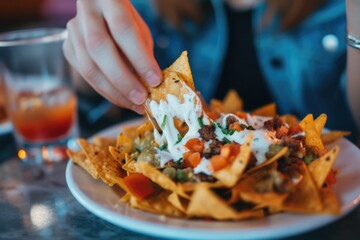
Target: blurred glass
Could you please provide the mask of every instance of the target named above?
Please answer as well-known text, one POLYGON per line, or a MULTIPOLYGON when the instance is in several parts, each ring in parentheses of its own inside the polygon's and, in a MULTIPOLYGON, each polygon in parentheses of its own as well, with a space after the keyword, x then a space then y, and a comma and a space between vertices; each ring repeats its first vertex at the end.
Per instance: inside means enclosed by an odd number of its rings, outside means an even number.
POLYGON ((77 135, 77 100, 73 90, 71 80, 69 76, 69 67, 62 53, 62 45, 67 33, 65 29, 57 28, 43 28, 9 32, 0 35, 0 73, 5 85, 5 95, 8 115, 12 122, 15 136, 19 149, 18 156, 26 162, 33 164, 40 164, 46 161, 58 161, 67 159, 65 150, 74 143, 74 139, 77 135))

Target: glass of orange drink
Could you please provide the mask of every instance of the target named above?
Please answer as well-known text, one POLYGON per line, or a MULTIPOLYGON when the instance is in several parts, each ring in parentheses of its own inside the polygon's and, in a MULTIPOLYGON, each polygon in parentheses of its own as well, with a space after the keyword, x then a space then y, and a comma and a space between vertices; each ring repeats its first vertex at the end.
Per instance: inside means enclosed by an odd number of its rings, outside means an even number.
POLYGON ((65 149, 75 147, 74 141, 77 136, 77 99, 73 89, 68 65, 63 55, 62 48, 63 42, 67 36, 66 30, 61 28, 41 28, 9 32, 0 34, 0 73, 5 85, 5 96, 8 115, 12 122, 14 135, 18 146, 18 155, 20 159, 32 164, 40 164, 46 161, 59 161, 67 159, 65 149))

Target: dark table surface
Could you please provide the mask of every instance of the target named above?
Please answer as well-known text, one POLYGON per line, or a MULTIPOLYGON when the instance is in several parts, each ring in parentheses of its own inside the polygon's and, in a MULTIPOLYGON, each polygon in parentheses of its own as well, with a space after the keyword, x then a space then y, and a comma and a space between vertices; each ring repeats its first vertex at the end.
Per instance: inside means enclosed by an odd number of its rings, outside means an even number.
MULTIPOLYGON (((31 172, 16 157, 16 147, 11 133, 0 135, 0 239, 156 239, 149 236, 142 235, 116 226, 101 219, 89 212, 77 202, 70 192, 66 184, 65 177, 66 162, 55 163, 46 165, 42 174, 35 178, 31 172)), ((346 216, 331 224, 316 230, 289 238, 290 239, 360 239, 360 208, 358 207, 346 216)), ((122 111, 117 117, 112 116, 91 124, 87 123, 80 113, 80 136, 88 137, 106 127, 136 117, 134 114, 122 111)))

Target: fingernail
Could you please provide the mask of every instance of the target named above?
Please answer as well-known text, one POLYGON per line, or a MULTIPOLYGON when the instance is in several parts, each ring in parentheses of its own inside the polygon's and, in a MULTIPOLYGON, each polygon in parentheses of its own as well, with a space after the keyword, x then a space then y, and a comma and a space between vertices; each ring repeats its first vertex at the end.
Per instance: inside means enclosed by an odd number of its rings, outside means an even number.
POLYGON ((139 114, 143 115, 145 111, 144 112, 144 107, 141 105, 134 105, 132 108, 132 110, 138 113, 139 114))
POLYGON ((147 97, 145 92, 141 92, 135 89, 131 91, 130 91, 129 95, 129 99, 135 104, 139 105, 143 103, 146 99, 146 97, 147 97))
POLYGON ((145 76, 145 79, 150 86, 155 87, 160 84, 161 80, 160 76, 153 71, 152 70, 148 72, 147 72, 145 76))

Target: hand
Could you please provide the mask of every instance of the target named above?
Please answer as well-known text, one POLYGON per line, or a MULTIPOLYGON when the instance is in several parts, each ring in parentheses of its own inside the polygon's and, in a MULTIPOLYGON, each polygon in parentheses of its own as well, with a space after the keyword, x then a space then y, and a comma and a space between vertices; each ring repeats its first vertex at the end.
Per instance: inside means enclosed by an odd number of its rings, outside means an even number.
POLYGON ((147 97, 147 91, 144 84, 151 86, 157 86, 161 81, 161 71, 153 56, 153 43, 149 29, 143 20, 131 4, 129 0, 122 0, 118 1, 112 0, 77 0, 77 16, 67 23, 68 37, 63 46, 65 56, 70 63, 88 82, 97 91, 111 102, 119 106, 131 109, 139 113, 144 113, 142 105, 147 97), (144 83, 139 78, 144 79, 144 83))

